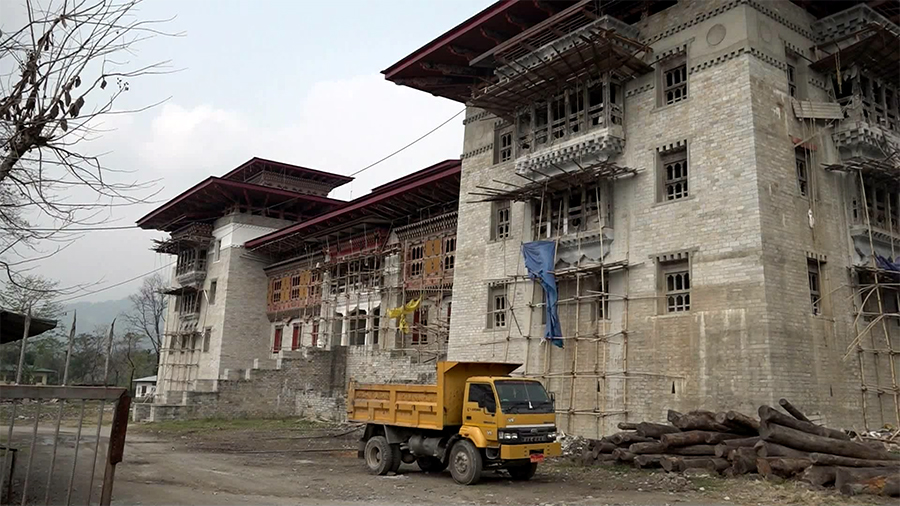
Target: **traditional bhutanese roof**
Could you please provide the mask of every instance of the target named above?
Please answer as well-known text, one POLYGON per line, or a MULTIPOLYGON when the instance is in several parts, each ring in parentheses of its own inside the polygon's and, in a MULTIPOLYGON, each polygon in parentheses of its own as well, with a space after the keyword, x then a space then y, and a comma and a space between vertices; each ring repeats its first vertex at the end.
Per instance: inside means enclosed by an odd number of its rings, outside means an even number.
POLYGON ((373 189, 371 193, 353 200, 342 207, 308 220, 286 227, 245 243, 247 249, 273 253, 295 250, 309 241, 322 240, 338 232, 343 236, 374 231, 377 227, 388 227, 392 224, 399 224, 398 220, 419 219, 424 211, 438 207, 442 204, 458 202, 461 165, 460 160, 446 160, 373 189))
POLYGON ((610 0, 603 2, 592 0, 571 1, 563 0, 548 2, 500 0, 389 67, 382 72, 387 80, 457 101, 468 102, 474 90, 493 85, 500 79, 493 72, 503 62, 491 57, 491 51, 497 48, 503 50, 526 39, 528 48, 543 32, 558 34, 560 29, 578 29, 571 14, 576 11, 584 19, 593 20, 606 13, 629 24, 639 20, 642 12, 654 13, 675 4, 675 1, 621 0, 610 0), (548 20, 557 16, 566 18, 561 26, 548 26, 548 20))
POLYGON ((266 209, 269 215, 287 219, 300 220, 313 216, 345 204, 343 201, 321 196, 304 194, 287 190, 216 177, 209 177, 148 214, 137 221, 138 226, 144 229, 153 229, 172 232, 191 222, 213 221, 236 207, 259 208, 266 209))
MULTIPOLYGON (((23 338, 25 329, 25 315, 5 310, 0 309, 0 344, 16 341, 23 338)), ((32 337, 53 329, 57 326, 57 321, 38 318, 32 318, 30 323, 28 336, 32 337)))
POLYGON ((255 157, 226 174, 221 178, 237 181, 249 182, 262 171, 282 174, 296 178, 327 184, 330 190, 352 181, 353 177, 322 171, 261 158, 255 157))
POLYGON ((154 376, 149 376, 133 380, 133 382, 137 383, 138 382, 153 382, 153 383, 157 382, 157 375, 152 375, 154 376))

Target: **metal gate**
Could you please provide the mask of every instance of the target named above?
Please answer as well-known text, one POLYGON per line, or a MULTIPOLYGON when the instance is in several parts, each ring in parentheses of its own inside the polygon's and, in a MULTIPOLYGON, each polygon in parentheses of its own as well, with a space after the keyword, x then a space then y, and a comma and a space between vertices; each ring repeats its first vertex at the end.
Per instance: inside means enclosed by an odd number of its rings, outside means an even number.
MULTIPOLYGON (((122 461, 131 399, 127 388, 103 386, 67 386, 75 330, 75 318, 70 332, 61 386, 23 385, 23 365, 28 338, 55 327, 55 322, 45 320, 37 322, 43 330, 35 330, 30 316, 4 312, 0 332, 4 342, 15 340, 9 337, 10 328, 22 329, 20 353, 14 384, 0 386, 0 409, 4 426, 0 434, 0 504, 91 504, 110 505, 116 466, 122 461), (22 325, 15 325, 15 316, 22 318, 22 325), (105 452, 105 461, 98 459, 105 452), (98 462, 103 468, 98 472, 98 462)), ((108 382, 109 360, 114 330, 114 321, 108 336, 103 383, 108 382)))

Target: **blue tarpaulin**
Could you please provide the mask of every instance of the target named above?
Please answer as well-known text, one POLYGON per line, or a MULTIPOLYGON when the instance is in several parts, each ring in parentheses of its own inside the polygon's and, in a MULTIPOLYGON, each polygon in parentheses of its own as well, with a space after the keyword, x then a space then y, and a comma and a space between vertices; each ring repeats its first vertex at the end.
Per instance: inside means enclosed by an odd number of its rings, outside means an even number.
POLYGON ((530 277, 540 283, 543 288, 545 296, 546 324, 545 338, 558 347, 563 348, 562 332, 558 312, 558 292, 555 277, 553 273, 555 258, 555 243, 550 241, 535 241, 522 244, 522 248, 525 266, 530 277))
POLYGON ((900 272, 900 258, 893 260, 884 257, 880 255, 875 254, 877 267, 881 269, 900 272))

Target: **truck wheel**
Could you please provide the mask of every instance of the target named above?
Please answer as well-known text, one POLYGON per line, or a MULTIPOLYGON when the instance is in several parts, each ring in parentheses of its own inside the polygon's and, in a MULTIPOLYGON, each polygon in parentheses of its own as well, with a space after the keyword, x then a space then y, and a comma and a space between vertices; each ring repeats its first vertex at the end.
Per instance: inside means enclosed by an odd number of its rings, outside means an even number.
POLYGON ((446 469, 447 465, 437 458, 428 456, 424 456, 416 458, 416 463, 423 472, 437 473, 441 472, 446 469))
POLYGON ((512 479, 519 481, 528 481, 534 476, 538 463, 530 463, 524 465, 511 467, 507 469, 512 479))
POLYGON ((390 446, 384 436, 376 436, 369 439, 366 444, 364 452, 365 461, 368 468, 373 474, 380 475, 385 475, 392 470, 396 456, 391 444, 390 446))
POLYGON ((449 465, 452 476, 458 483, 466 485, 471 485, 476 483, 480 480, 483 464, 482 458, 479 450, 475 447, 473 443, 467 440, 460 440, 452 447, 449 465))
POLYGON ((390 467, 391 472, 397 473, 402 463, 402 452, 399 444, 391 444, 390 447, 392 454, 392 463, 390 467))

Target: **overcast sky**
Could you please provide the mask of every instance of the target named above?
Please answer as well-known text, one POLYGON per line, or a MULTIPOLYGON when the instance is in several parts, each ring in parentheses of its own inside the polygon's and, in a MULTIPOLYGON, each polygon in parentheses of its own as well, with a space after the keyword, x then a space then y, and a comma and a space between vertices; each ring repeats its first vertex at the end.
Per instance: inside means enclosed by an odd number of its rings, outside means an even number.
MULTIPOLYGON (((165 201, 211 175, 220 175, 256 156, 348 175, 410 142, 463 109, 461 104, 386 82, 380 71, 490 4, 491 0, 361 0, 323 1, 301 0, 145 0, 139 8, 141 19, 174 19, 165 26, 169 32, 185 32, 182 37, 159 37, 141 44, 132 60, 135 65, 170 60, 179 73, 135 79, 120 107, 138 107, 169 98, 165 104, 138 114, 106 118, 103 127, 111 131, 83 147, 90 154, 104 153, 106 166, 133 171, 138 180, 161 180, 159 200, 165 201)), ((160 233, 137 230, 91 232, 35 270, 66 285, 95 284, 94 290, 126 280, 170 263, 174 257, 150 252, 151 240, 160 233)), ((332 197, 344 199, 360 196, 380 184, 448 158, 458 158, 462 149, 462 116, 399 155, 358 176, 354 182, 332 192, 332 197)), ((109 225, 129 225, 160 204, 109 208, 109 225)), ((18 21, 24 0, 0 0, 0 29, 7 32, 18 21)), ((81 298, 90 301, 122 298, 136 289, 138 281, 81 298)))

